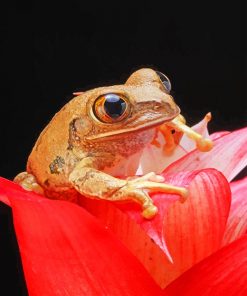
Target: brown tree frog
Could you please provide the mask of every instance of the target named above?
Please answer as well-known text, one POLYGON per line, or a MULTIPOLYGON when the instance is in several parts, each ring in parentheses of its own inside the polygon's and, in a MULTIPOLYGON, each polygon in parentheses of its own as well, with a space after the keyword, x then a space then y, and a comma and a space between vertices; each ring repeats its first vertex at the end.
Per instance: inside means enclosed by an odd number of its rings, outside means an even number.
POLYGON ((157 212, 157 208, 147 192, 156 191, 177 194, 181 196, 181 200, 186 199, 188 193, 186 188, 178 187, 163 183, 163 178, 151 172, 141 177, 122 179, 123 175, 134 175, 138 166, 138 161, 145 146, 150 143, 158 145, 155 139, 158 129, 164 136, 168 145, 163 150, 170 152, 179 141, 179 134, 185 133, 195 141, 200 150, 206 151, 211 149, 212 143, 209 139, 205 139, 184 124, 183 118, 180 114, 180 110, 169 93, 169 80, 163 81, 164 75, 151 69, 145 68, 133 73, 124 84, 97 88, 78 94, 57 113, 40 135, 28 159, 26 172, 21 173, 15 178, 15 182, 21 184, 25 189, 39 192, 51 198, 72 199, 79 194, 89 198, 102 199, 113 201, 131 201, 139 203, 142 208, 142 216, 148 219, 153 217, 157 212), (173 134, 174 129, 178 134, 173 134))

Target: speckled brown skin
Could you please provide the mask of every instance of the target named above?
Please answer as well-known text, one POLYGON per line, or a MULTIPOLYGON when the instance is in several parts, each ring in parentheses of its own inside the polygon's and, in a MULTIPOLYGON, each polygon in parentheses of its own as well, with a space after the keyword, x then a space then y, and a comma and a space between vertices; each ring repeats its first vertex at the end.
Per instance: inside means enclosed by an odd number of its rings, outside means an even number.
POLYGON ((147 144, 151 142, 154 136, 156 127, 176 117, 180 111, 173 99, 167 92, 155 71, 151 69, 142 69, 133 73, 125 84, 106 87, 102 87, 87 91, 71 100, 55 115, 39 137, 28 159, 27 172, 35 177, 37 183, 43 188, 46 195, 50 197, 62 196, 66 197, 68 193, 79 192, 84 195, 93 198, 102 198, 112 200, 133 200, 142 204, 144 210, 151 209, 152 214, 146 212, 142 214, 148 218, 156 213, 152 201, 143 189, 158 187, 154 184, 140 186, 141 182, 151 181, 148 177, 141 181, 127 181, 115 178, 116 172, 120 173, 125 160, 143 150, 147 144), (109 93, 123 94, 129 101, 129 115, 120 122, 110 123, 104 123, 97 119, 92 111, 95 100, 100 96, 109 93))

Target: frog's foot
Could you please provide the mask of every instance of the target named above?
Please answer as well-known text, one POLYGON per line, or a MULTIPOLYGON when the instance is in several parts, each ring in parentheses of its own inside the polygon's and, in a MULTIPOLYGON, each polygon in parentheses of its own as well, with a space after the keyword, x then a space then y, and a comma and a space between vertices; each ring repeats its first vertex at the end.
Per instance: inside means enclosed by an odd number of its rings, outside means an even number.
POLYGON ((176 194, 180 195, 180 201, 183 202, 187 199, 188 194, 188 190, 183 187, 179 187, 167 184, 159 183, 164 180, 162 176, 157 176, 153 173, 148 174, 136 179, 128 181, 126 185, 114 193, 114 200, 132 200, 142 205, 143 210, 142 214, 144 218, 149 219, 153 217, 157 214, 158 210, 156 206, 154 205, 152 200, 146 191, 147 190, 153 192, 160 192, 172 194, 176 194), (147 180, 155 176, 158 177, 157 181, 149 181, 147 180))
POLYGON ((158 211, 157 207, 153 204, 153 200, 149 197, 148 191, 160 192, 176 194, 181 196, 180 200, 183 201, 187 198, 188 192, 186 188, 173 186, 172 185, 164 184, 164 178, 152 172, 140 177, 126 179, 128 180, 119 179, 90 167, 85 167, 85 164, 88 164, 89 160, 84 158, 74 169, 70 174, 69 179, 73 188, 81 194, 87 197, 95 199, 102 199, 114 202, 119 201, 130 201, 135 202, 141 205, 143 210, 142 214, 145 218, 149 219, 155 216, 158 211))
MULTIPOLYGON (((206 152, 211 150, 213 146, 213 143, 211 139, 205 138, 200 134, 196 132, 191 128, 185 124, 185 120, 183 116, 179 115, 171 121, 164 124, 163 124, 157 128, 157 133, 152 143, 150 143, 158 147, 159 147, 157 139, 157 135, 159 131, 162 134, 165 139, 166 144, 165 144, 163 149, 165 154, 171 154, 179 143, 181 138, 183 134, 185 134, 191 139, 195 142, 198 149, 203 152, 206 152)), ((208 123, 211 119, 211 113, 209 113, 205 116, 205 119, 208 123)))
MULTIPOLYGON (((196 143, 198 149, 203 152, 206 152, 211 150, 213 146, 213 144, 212 140, 207 138, 203 138, 203 136, 196 132, 185 124, 184 121, 183 117, 180 115, 179 115, 170 122, 168 124, 176 130, 184 133, 185 134, 196 143)), ((211 113, 209 113, 205 116, 205 120, 210 121, 211 119, 211 113)))
POLYGON ((29 191, 33 191, 40 194, 44 194, 44 192, 42 188, 37 182, 34 176, 33 175, 26 172, 21 172, 23 173, 20 173, 15 177, 13 181, 16 183, 17 183, 22 186, 25 190, 29 191))

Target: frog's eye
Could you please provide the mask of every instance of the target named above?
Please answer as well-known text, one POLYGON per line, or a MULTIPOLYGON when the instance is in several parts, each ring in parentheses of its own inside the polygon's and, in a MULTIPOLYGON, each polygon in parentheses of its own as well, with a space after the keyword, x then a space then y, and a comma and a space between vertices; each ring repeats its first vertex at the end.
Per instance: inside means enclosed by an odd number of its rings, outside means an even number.
POLYGON ((109 93, 111 94, 107 94, 99 96, 96 100, 93 107, 93 111, 96 117, 101 121, 107 123, 119 122, 120 121, 127 117, 129 108, 129 104, 128 99, 124 96, 119 94, 109 93))
POLYGON ((164 74, 158 71, 156 71, 156 72, 159 77, 161 81, 168 93, 170 93, 172 86, 171 88, 171 83, 168 77, 164 74))

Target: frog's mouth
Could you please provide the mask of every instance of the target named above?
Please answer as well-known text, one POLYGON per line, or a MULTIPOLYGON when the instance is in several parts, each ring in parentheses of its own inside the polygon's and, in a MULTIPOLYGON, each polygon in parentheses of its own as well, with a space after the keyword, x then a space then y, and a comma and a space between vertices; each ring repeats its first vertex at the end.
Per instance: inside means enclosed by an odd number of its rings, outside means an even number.
POLYGON ((110 131, 108 132, 100 133, 96 135, 92 135, 85 137, 85 140, 91 141, 96 140, 106 139, 109 140, 114 137, 120 135, 126 134, 133 133, 150 129, 154 128, 160 125, 173 119, 174 118, 172 118, 168 120, 163 118, 158 118, 160 119, 154 120, 152 121, 142 125, 142 126, 126 128, 117 130, 110 131))

